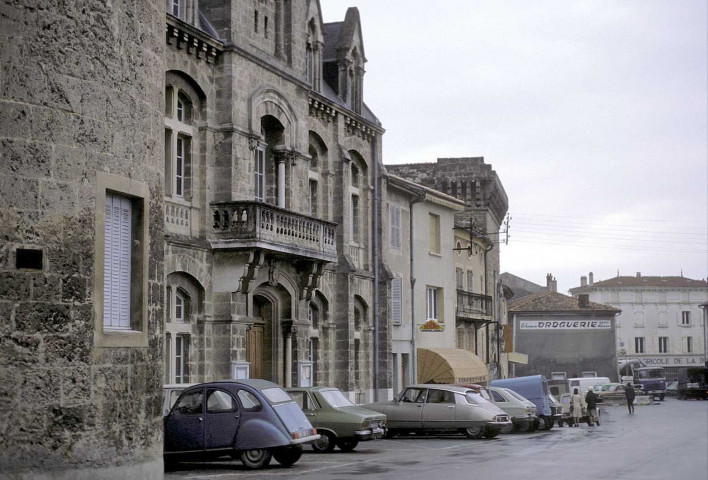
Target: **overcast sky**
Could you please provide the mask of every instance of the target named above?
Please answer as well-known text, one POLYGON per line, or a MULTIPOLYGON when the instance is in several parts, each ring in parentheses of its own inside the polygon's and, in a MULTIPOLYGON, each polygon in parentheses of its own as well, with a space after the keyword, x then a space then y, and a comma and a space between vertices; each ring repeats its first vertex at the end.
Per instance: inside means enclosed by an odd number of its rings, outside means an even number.
POLYGON ((320 0, 325 22, 343 21, 347 7, 356 6, 360 12, 367 61, 364 89, 365 101, 387 128, 383 139, 384 163, 432 162, 438 158, 483 156, 498 174, 508 196, 511 221, 509 244, 501 248, 501 269, 543 285, 547 272, 556 276, 561 293, 579 285, 579 277, 592 271, 596 281, 620 275, 681 275, 700 280, 708 276, 708 190, 707 9, 705 0, 590 0, 586 1, 470 0, 320 0))

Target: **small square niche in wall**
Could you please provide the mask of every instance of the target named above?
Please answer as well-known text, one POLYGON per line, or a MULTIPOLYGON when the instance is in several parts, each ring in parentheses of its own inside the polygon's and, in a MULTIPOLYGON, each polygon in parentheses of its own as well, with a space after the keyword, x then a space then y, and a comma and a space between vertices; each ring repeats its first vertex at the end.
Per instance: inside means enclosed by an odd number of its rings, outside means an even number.
POLYGON ((43 270, 43 252, 41 249, 19 248, 16 249, 15 262, 16 269, 43 270))

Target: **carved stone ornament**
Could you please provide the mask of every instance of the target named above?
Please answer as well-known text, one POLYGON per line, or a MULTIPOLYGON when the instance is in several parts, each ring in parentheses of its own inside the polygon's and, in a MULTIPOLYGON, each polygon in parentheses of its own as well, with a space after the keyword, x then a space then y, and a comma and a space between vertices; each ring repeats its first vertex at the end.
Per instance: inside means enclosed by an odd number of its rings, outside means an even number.
POLYGON ((264 256, 261 250, 254 250, 249 253, 249 257, 244 268, 244 274, 240 280, 239 291, 244 294, 250 293, 251 285, 252 281, 256 276, 264 261, 264 256))

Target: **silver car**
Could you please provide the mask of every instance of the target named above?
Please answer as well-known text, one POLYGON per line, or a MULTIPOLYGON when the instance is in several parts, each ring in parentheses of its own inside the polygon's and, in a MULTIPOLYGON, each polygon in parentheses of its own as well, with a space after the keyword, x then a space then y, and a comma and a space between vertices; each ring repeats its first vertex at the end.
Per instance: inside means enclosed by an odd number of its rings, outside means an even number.
MULTIPOLYGON (((488 387, 492 395, 494 403, 511 417, 512 427, 508 431, 515 430, 521 432, 526 432, 532 429, 536 422, 537 416, 537 409, 535 405, 527 399, 510 389, 499 387, 488 387)), ((501 433, 508 433, 505 430, 501 433)))
POLYGON ((465 434, 468 438, 493 438, 504 428, 511 425, 510 416, 469 388, 447 385, 421 384, 406 387, 395 400, 362 405, 366 408, 385 414, 387 418, 387 436, 391 437, 400 434, 419 432, 454 431, 465 434))

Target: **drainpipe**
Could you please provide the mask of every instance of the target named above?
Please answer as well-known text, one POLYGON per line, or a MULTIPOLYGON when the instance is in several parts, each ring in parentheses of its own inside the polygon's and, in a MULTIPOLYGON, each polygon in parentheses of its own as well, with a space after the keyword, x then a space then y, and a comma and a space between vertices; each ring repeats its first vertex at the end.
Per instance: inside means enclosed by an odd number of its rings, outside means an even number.
POLYGON ((373 375, 374 397, 374 401, 379 402, 379 299, 379 217, 379 208, 380 202, 379 195, 380 191, 379 182, 379 165, 377 138, 375 135, 372 140, 372 153, 374 168, 374 191, 373 208, 374 212, 373 227, 373 252, 374 274, 374 370, 373 375))
MULTIPOLYGON (((513 351, 516 352, 516 339, 517 333, 516 335, 517 323, 516 314, 513 314, 512 335, 512 341, 513 351)), ((516 376, 515 371, 515 363, 512 363, 512 369, 510 373, 511 378, 514 378, 516 376)))
POLYGON ((417 384, 417 355, 416 338, 415 315, 415 285, 416 281, 415 276, 414 254, 413 215, 413 205, 424 200, 426 194, 422 193, 409 201, 409 246, 410 268, 411 307, 411 356, 412 382, 417 384))

